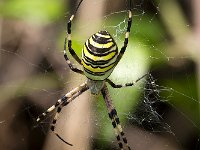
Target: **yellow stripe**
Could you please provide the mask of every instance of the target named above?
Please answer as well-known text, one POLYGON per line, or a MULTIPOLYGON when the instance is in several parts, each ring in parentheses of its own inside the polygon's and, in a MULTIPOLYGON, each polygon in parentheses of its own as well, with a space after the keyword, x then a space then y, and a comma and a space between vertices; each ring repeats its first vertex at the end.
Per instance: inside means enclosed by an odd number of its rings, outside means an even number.
MULTIPOLYGON (((105 56, 95 56, 89 53, 85 45, 84 44, 83 51, 83 52, 85 55, 86 56, 92 60, 96 61, 103 60, 107 61, 108 60, 112 58, 113 58, 116 53, 115 51, 112 52, 105 56)), ((86 44, 88 44, 87 42, 86 44)))
POLYGON ((82 63, 84 67, 85 68, 92 72, 97 73, 101 72, 105 72, 112 68, 115 64, 113 64, 107 67, 103 68, 98 68, 100 67, 94 68, 91 66, 84 63, 86 62, 82 61, 82 63))
POLYGON ((119 131, 119 132, 123 132, 121 125, 118 124, 117 127, 119 131))
POLYGON ((110 35, 103 35, 99 33, 94 34, 100 37, 108 38, 112 38, 111 37, 110 35))
POLYGON ((92 39, 92 36, 89 40, 91 45, 92 45, 97 48, 110 48, 114 43, 113 42, 109 42, 105 44, 100 44, 96 42, 92 39))

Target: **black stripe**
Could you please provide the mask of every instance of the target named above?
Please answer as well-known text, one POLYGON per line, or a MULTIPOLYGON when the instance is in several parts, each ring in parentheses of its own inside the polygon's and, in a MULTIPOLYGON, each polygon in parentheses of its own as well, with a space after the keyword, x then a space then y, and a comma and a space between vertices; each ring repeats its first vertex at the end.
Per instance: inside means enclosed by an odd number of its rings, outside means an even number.
POLYGON ((121 142, 117 144, 120 145, 118 146, 122 149, 123 148, 123 144, 121 142))
POLYGON ((120 133, 122 137, 123 136, 125 135, 123 131, 120 133))
POLYGON ((122 86, 123 85, 118 85, 113 82, 109 79, 106 79, 106 83, 107 82, 114 88, 121 88, 122 86))
POLYGON ((114 117, 110 114, 112 113, 108 113, 110 119, 111 119, 114 117))
POLYGON ((87 73, 92 75, 95 76, 102 76, 106 74, 106 72, 100 72, 96 73, 92 72, 89 70, 85 68, 84 69, 87 73))
POLYGON ((125 38, 124 43, 124 47, 127 47, 128 43, 128 38, 125 38))
POLYGON ((110 35, 109 32, 104 30, 105 31, 99 31, 98 33, 102 35, 110 35))
POLYGON ((70 40, 68 40, 68 47, 71 47, 72 45, 72 41, 70 40))
POLYGON ((126 83, 125 86, 132 86, 134 84, 132 83, 126 83))
POLYGON ((108 63, 108 61, 103 60, 99 61, 95 61, 89 58, 84 54, 82 55, 84 55, 84 59, 88 62, 92 64, 93 64, 97 65, 95 64, 100 65, 104 65, 108 63))
POLYGON ((122 47, 119 55, 120 55, 121 58, 124 53, 126 49, 126 47, 122 47))
POLYGON ((120 136, 118 134, 116 137, 119 142, 120 140, 120 136))
POLYGON ((129 18, 128 23, 127 32, 130 32, 130 30, 132 23, 132 18, 129 18))
POLYGON ((68 34, 71 34, 71 21, 70 19, 67 25, 67 30, 68 34))
MULTIPOLYGON (((99 65, 104 65, 111 61, 114 57, 115 59, 115 57, 117 54, 116 52, 115 55, 109 59, 107 60, 96 60, 96 61, 92 59, 91 59, 85 55, 84 51, 83 53, 83 56, 86 61, 92 64, 99 65)), ((85 61, 84 60, 84 62, 85 62, 85 61)))
POLYGON ((112 37, 110 35, 110 38, 101 37, 95 34, 91 37, 93 40, 94 41, 97 43, 102 44, 107 44, 109 42, 113 42, 114 44, 114 41, 112 37))
POLYGON ((69 60, 67 54, 64 54, 64 57, 66 61, 69 61, 69 64, 68 65, 72 71, 82 74, 83 74, 83 71, 77 68, 73 67, 73 66, 69 60))
POLYGON ((70 103, 66 101, 61 105, 65 106, 69 104, 70 103))
POLYGON ((73 145, 65 141, 59 134, 55 133, 56 136, 65 143, 71 146, 73 146, 73 145))
POLYGON ((61 110, 61 107, 58 107, 57 110, 58 114, 61 110))
MULTIPOLYGON (((118 48, 116 44, 116 49, 115 49, 111 51, 109 51, 111 48, 115 46, 115 45, 110 48, 105 48, 108 50, 103 53, 99 53, 95 51, 91 51, 94 49, 91 49, 91 47, 88 47, 89 45, 87 46, 85 42, 85 46, 87 50, 91 55, 98 56, 105 56, 113 52, 117 52, 115 53, 118 54, 118 48)), ((91 45, 89 46, 92 46, 92 48, 93 48, 97 49, 98 48, 94 47, 91 45)), ((89 44, 89 40, 88 39, 88 44, 89 44)))
POLYGON ((100 72, 96 73, 92 72, 89 70, 85 68, 83 69, 89 74, 96 76, 101 76, 105 75, 105 72, 100 72))
POLYGON ((127 143, 127 139, 125 138, 123 138, 124 143, 128 144, 127 143))
POLYGON ((53 126, 52 125, 50 129, 53 131, 54 131, 55 127, 53 126))
POLYGON ((69 98, 64 95, 61 99, 61 101, 64 101, 68 99, 66 98, 69 98))
POLYGON ((57 120, 53 119, 53 122, 51 123, 55 124, 57 120))
MULTIPOLYGON (((93 68, 98 68, 103 69, 109 67, 109 66, 113 65, 113 66, 113 67, 109 69, 109 70, 113 68, 115 66, 112 64, 115 64, 115 62, 112 63, 106 66, 101 66, 99 65, 95 67, 95 66, 92 65, 94 64, 89 64, 87 61, 86 63, 83 59, 84 63, 88 66, 91 66, 93 68)), ((105 72, 107 72, 106 70, 105 72)), ((96 65, 96 64, 95 63, 95 65, 96 65)))
POLYGON ((117 123, 113 122, 112 123, 113 128, 116 128, 116 124, 117 123))
POLYGON ((120 122, 118 117, 115 119, 117 124, 118 124, 119 126, 120 122))
POLYGON ((114 117, 115 115, 116 117, 117 113, 116 109, 112 109, 111 113, 114 117))
POLYGON ((89 51, 95 55, 99 55, 97 56, 101 55, 99 56, 106 55, 107 55, 107 52, 115 46, 116 46, 116 44, 113 40, 113 43, 111 47, 107 48, 99 48, 95 47, 92 45, 90 43, 89 39, 87 40, 88 42, 88 47, 90 48, 87 48, 88 50, 89 51))
POLYGON ((61 104, 58 102, 56 102, 55 107, 56 107, 61 104))

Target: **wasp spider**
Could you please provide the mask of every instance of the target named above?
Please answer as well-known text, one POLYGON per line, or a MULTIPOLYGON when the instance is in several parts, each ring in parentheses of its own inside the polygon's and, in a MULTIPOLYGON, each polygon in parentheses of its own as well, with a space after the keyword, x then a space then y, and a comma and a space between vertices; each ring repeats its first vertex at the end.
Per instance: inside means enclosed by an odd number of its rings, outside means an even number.
POLYGON ((52 111, 57 108, 57 112, 55 116, 51 125, 51 129, 56 135, 60 139, 67 144, 72 146, 73 145, 67 142, 55 131, 55 127, 59 114, 64 106, 68 104, 78 96, 89 89, 92 94, 98 94, 101 92, 108 110, 109 117, 112 123, 118 144, 121 150, 126 149, 131 149, 128 144, 127 140, 120 124, 119 118, 117 112, 109 95, 108 89, 106 85, 106 82, 114 88, 119 88, 128 86, 132 86, 144 76, 134 82, 128 83, 124 85, 118 85, 109 79, 108 78, 122 57, 125 51, 128 44, 128 40, 131 27, 132 23, 131 0, 129 0, 128 21, 127 30, 126 30, 124 43, 119 53, 118 52, 118 48, 116 43, 110 34, 106 31, 100 31, 92 35, 85 43, 83 47, 82 54, 82 59, 79 58, 75 52, 72 47, 71 32, 71 24, 74 17, 79 7, 83 0, 81 0, 72 16, 70 18, 67 25, 67 35, 64 41, 64 57, 67 63, 71 70, 75 72, 87 76, 87 81, 79 86, 75 88, 66 94, 56 102, 56 104, 52 106, 43 113, 37 118, 37 122, 41 120, 45 116, 52 111), (83 70, 78 69, 72 64, 68 58, 66 51, 66 47, 75 60, 81 65, 83 66, 83 70))

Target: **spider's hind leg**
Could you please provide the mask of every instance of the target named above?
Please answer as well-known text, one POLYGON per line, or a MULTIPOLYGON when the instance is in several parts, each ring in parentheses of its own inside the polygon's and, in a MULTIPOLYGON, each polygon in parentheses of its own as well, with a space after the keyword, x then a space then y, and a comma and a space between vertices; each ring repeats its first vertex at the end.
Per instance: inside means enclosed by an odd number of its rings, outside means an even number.
POLYGON ((36 120, 38 122, 48 114, 53 111, 56 107, 60 105, 62 101, 62 99, 59 99, 56 103, 56 104, 47 109, 47 110, 38 116, 36 120))
POLYGON ((123 142, 128 150, 131 150, 130 146, 128 145, 127 138, 126 138, 120 123, 119 118, 117 115, 117 112, 113 104, 109 94, 108 91, 108 89, 106 85, 105 84, 101 91, 103 96, 109 113, 108 112, 109 116, 110 120, 111 118, 113 128, 115 133, 116 138, 118 142, 118 144, 121 150, 125 149, 124 148, 123 144, 122 143, 123 140, 123 142), (120 140, 122 139, 122 141, 120 140))
POLYGON ((64 140, 55 130, 55 126, 59 116, 59 114, 61 111, 63 107, 62 105, 58 107, 57 110, 56 115, 55 115, 50 128, 53 133, 61 140, 65 143, 71 146, 73 146, 73 145, 64 140))
POLYGON ((129 150, 131 150, 130 146, 128 144, 127 139, 124 132, 123 131, 123 130, 120 123, 119 116, 118 118, 116 109, 112 109, 110 113, 109 114, 110 118, 113 118, 111 120, 115 121, 114 125, 115 123, 115 128, 117 128, 119 133, 120 133, 121 136, 123 141, 128 149, 129 150))
POLYGON ((60 99, 56 102, 56 104, 52 106, 46 111, 40 115, 38 117, 36 121, 39 122, 41 119, 42 118, 47 115, 47 114, 51 112, 56 108, 57 108, 57 111, 55 116, 52 122, 51 127, 52 132, 55 133, 56 136, 65 143, 71 146, 73 145, 69 143, 64 140, 55 130, 55 126, 59 116, 60 111, 61 113, 62 108, 68 104, 73 100, 84 92, 88 90, 90 88, 87 85, 86 81, 85 83, 84 83, 77 87, 72 90, 66 94, 60 99))

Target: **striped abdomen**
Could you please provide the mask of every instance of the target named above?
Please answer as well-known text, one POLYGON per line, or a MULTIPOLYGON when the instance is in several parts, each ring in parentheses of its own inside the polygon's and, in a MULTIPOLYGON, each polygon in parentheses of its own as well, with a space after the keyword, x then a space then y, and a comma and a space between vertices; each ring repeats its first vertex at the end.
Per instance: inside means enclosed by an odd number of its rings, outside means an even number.
POLYGON ((84 70, 85 75, 89 78, 93 80, 102 80, 106 79, 110 75, 114 68, 116 60, 118 53, 118 49, 116 44, 114 40, 111 36, 107 31, 99 31, 93 35, 85 42, 82 53, 82 63, 84 70))

